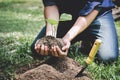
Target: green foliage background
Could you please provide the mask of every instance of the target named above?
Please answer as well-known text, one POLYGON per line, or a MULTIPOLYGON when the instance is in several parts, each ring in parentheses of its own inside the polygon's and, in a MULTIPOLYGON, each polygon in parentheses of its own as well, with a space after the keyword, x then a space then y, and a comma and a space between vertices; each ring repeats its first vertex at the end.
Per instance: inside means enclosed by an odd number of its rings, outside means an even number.
MULTIPOLYGON (((30 65, 33 61, 35 61, 31 56, 30 46, 32 42, 38 33, 44 25, 43 6, 41 0, 0 0, 0 80, 11 80, 13 79, 15 75, 15 71, 21 67, 26 65, 30 65)), ((120 78, 119 76, 120 72, 120 58, 117 63, 116 61, 114 64, 105 66, 106 65, 102 64, 99 65, 93 62, 87 69, 93 77, 94 80, 119 80, 120 78)), ((72 46, 70 50, 71 56, 73 58, 77 61, 83 64, 87 56, 79 54, 78 49, 79 45, 77 44, 76 44, 72 46)), ((119 38, 119 43, 120 41, 120 21, 115 22, 115 23, 117 27, 118 36, 119 38)))

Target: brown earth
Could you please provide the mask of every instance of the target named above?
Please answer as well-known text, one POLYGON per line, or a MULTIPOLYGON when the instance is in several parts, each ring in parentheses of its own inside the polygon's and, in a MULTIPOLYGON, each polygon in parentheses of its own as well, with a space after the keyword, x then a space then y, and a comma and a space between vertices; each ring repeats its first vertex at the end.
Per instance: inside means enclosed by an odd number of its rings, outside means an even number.
POLYGON ((78 77, 75 77, 80 70, 81 70, 83 66, 80 66, 77 62, 70 58, 66 57, 64 58, 50 58, 46 61, 42 63, 42 64, 35 68, 27 71, 25 73, 19 74, 16 76, 16 80, 92 80, 90 76, 86 70, 78 77))
POLYGON ((43 44, 47 46, 49 47, 47 48, 50 48, 55 45, 58 45, 61 49, 63 45, 64 47, 64 44, 62 40, 63 39, 53 37, 51 36, 46 36, 42 38, 37 41, 37 44, 43 44))
MULTIPOLYGON (((75 77, 80 70, 81 70, 83 66, 80 66, 80 64, 74 60, 68 57, 59 58, 57 57, 58 58, 54 57, 49 57, 48 59, 44 60, 41 62, 41 61, 37 63, 36 64, 32 69, 29 69, 25 71, 22 71, 27 68, 23 67, 25 68, 20 68, 17 73, 16 78, 16 80, 91 80, 91 78, 87 71, 86 70, 80 75, 78 76, 80 77, 75 77)), ((44 44, 48 46, 50 48, 52 47, 50 46, 57 45, 61 48, 64 44, 63 44, 62 40, 57 38, 57 39, 53 37, 49 36, 45 37, 44 37, 37 42, 37 44, 44 44)))

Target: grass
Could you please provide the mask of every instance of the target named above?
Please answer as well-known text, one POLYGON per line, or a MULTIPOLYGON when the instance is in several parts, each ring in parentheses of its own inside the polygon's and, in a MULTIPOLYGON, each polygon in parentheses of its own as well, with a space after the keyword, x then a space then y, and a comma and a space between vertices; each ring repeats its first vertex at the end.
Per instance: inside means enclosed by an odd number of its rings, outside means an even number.
MULTIPOLYGON (((20 67, 25 65, 29 65, 33 60, 33 59, 31 56, 30 46, 33 40, 37 34, 41 29, 44 24, 43 11, 43 5, 41 4, 41 0, 0 0, 0 46, 0 80, 12 80, 12 79, 15 75, 15 71, 20 67)), ((120 79, 119 75, 120 71, 120 59, 115 63, 111 65, 107 65, 101 64, 99 65, 93 62, 87 69, 91 74, 92 75, 94 80, 118 80, 120 79)), ((77 43, 76 45, 72 46, 70 51, 72 55, 73 52, 74 52, 75 55, 73 55, 72 56, 75 60, 81 62, 79 63, 84 63, 84 61, 86 58, 86 56, 84 55, 79 55, 75 53, 78 53, 78 49, 75 47, 78 47, 77 43)), ((120 41, 120 29, 119 24, 120 26, 120 21, 119 21, 115 23, 117 27, 118 36, 119 38, 119 43, 120 41)))

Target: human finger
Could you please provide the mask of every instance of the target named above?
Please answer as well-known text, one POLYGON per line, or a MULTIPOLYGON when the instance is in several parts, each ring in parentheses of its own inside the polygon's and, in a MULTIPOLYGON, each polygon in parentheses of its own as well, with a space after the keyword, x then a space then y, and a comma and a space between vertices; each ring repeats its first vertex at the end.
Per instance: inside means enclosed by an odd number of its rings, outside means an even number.
POLYGON ((64 40, 65 45, 62 47, 62 49, 63 51, 68 50, 71 44, 69 41, 64 40))
POLYGON ((57 45, 56 50, 57 48, 57 52, 60 58, 61 57, 67 56, 67 51, 62 51, 57 45))
POLYGON ((56 57, 58 57, 58 52, 57 54, 56 46, 53 46, 52 49, 52 55, 56 57))
POLYGON ((44 55, 45 49, 43 44, 42 44, 40 49, 38 50, 40 50, 40 54, 43 55, 44 55))
POLYGON ((38 54, 40 51, 41 46, 42 45, 39 44, 35 45, 35 49, 38 54))
POLYGON ((48 47, 46 46, 44 46, 44 55, 48 55, 48 47))

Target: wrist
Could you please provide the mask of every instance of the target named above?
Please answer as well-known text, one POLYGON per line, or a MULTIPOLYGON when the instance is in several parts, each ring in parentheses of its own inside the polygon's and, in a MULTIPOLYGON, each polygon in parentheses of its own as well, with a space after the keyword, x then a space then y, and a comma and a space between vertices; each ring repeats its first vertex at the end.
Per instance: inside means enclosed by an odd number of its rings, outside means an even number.
POLYGON ((52 25, 48 23, 46 26, 46 35, 50 35, 56 37, 57 31, 57 26, 52 25))
POLYGON ((46 36, 52 36, 52 31, 46 31, 46 36))
POLYGON ((64 40, 62 41, 67 41, 71 42, 71 41, 68 37, 64 36, 62 39, 64 40))

